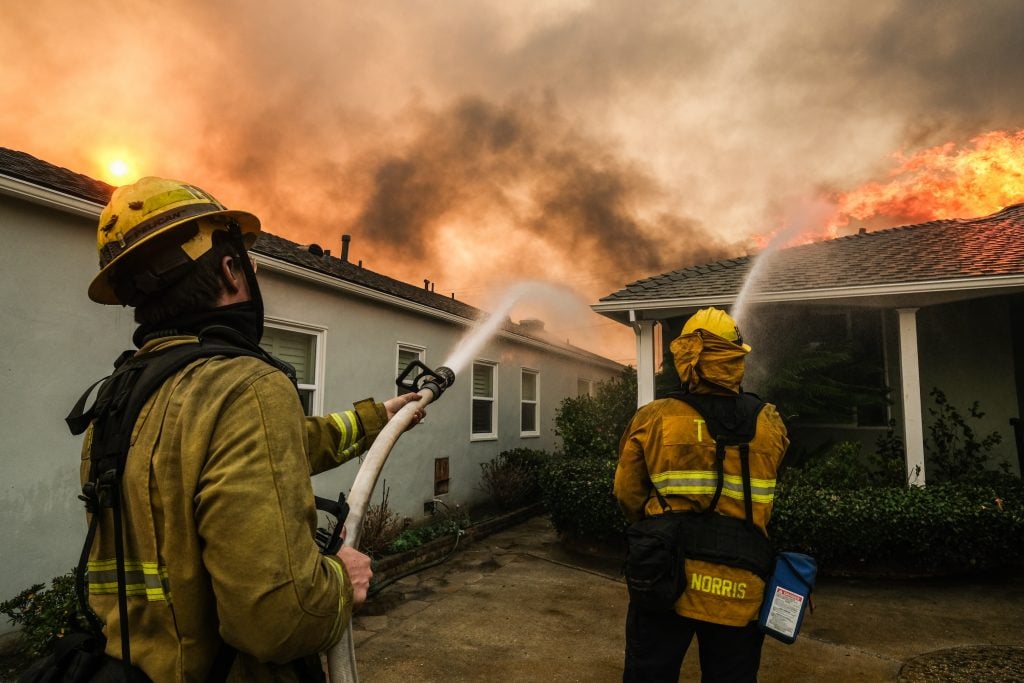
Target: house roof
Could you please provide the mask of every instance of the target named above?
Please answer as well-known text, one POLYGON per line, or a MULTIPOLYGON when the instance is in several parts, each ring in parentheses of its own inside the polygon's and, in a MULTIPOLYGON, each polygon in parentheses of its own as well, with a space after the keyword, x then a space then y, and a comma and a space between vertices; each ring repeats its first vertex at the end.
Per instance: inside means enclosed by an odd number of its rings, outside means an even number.
MULTIPOLYGON (((385 295, 379 299, 390 297, 412 303, 420 310, 427 309, 441 313, 450 319, 458 319, 471 322, 485 316, 486 312, 458 300, 397 280, 327 254, 314 247, 299 244, 263 230, 253 248, 255 253, 304 271, 316 273, 328 279, 352 284, 385 295)), ((86 201, 90 213, 97 217, 115 188, 108 184, 44 161, 23 152, 0 147, 0 190, 49 205, 66 208, 61 198, 86 201), (25 190, 24 184, 56 194, 56 198, 25 190), (15 187, 4 179, 17 180, 15 187)), ((502 326, 505 332, 602 364, 620 365, 611 360, 565 342, 558 341, 532 324, 516 324, 509 320, 502 326)))
POLYGON ((1016 204, 984 218, 942 220, 858 234, 681 269, 639 280, 603 298, 593 309, 623 322, 630 311, 643 311, 646 318, 664 317, 673 309, 691 310, 703 306, 735 303, 748 280, 750 302, 824 302, 879 306, 927 305, 994 293, 1024 291, 1024 204, 1016 204))

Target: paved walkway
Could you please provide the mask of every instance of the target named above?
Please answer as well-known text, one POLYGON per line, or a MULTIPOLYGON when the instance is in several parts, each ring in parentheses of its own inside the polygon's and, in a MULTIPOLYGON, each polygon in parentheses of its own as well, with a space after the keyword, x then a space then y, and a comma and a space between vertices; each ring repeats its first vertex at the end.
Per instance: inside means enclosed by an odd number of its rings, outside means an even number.
MULTIPOLYGON (((617 562, 570 555, 561 548, 546 517, 541 516, 479 541, 453 555, 447 562, 397 581, 376 594, 353 622, 358 665, 363 683, 427 681, 587 681, 620 681, 624 641, 623 626, 627 598, 617 562)), ((762 653, 761 682, 815 682, 1024 681, 1024 576, 1011 579, 888 582, 822 579, 815 593, 816 612, 806 617, 798 643, 788 646, 769 638, 762 653)), ((695 646, 688 655, 680 681, 700 680, 695 646)))

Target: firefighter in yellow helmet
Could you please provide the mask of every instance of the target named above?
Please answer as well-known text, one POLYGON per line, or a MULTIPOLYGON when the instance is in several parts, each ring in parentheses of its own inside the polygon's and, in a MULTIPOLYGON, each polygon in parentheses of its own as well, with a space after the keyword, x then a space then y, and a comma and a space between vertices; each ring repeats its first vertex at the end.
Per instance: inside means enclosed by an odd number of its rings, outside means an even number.
POLYGON ((733 318, 717 308, 696 311, 670 346, 681 383, 679 390, 639 408, 622 438, 613 491, 628 521, 677 512, 685 551, 683 594, 655 610, 632 599, 628 610, 624 681, 677 681, 684 656, 694 636, 698 641, 703 681, 756 681, 763 638, 756 622, 773 556, 766 529, 771 513, 777 472, 789 444, 786 429, 774 406, 741 389, 745 358, 752 348, 744 342, 733 318))
POLYGON ((81 471, 84 496, 97 523, 88 561, 88 602, 103 625, 109 667, 127 661, 153 681, 224 680, 255 681, 323 680, 317 654, 338 642, 354 608, 365 599, 371 574, 369 557, 349 547, 323 554, 315 539, 317 517, 310 475, 332 468, 363 453, 392 414, 416 395, 411 394, 380 403, 368 398, 326 417, 306 417, 287 365, 260 349, 264 308, 249 251, 260 231, 260 221, 251 214, 227 209, 203 189, 180 181, 149 177, 116 189, 100 217, 97 236, 100 270, 87 291, 97 303, 133 306, 138 328, 129 362, 146 369, 185 347, 212 345, 222 352, 195 360, 172 373, 144 402, 121 466, 120 487, 102 496, 106 455, 92 446, 106 438, 100 418, 90 413, 81 471))

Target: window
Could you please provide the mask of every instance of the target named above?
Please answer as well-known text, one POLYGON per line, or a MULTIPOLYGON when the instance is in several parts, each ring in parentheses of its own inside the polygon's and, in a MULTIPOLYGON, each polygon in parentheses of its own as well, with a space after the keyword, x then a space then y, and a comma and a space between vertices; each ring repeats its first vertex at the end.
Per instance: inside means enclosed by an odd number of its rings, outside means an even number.
POLYGON ((870 427, 882 427, 888 423, 889 391, 887 385, 884 318, 881 311, 868 309, 828 310, 809 309, 790 312, 778 322, 778 327, 788 332, 779 336, 773 348, 765 348, 767 356, 760 361, 762 365, 775 370, 758 385, 757 392, 769 396, 794 423, 870 427))
MULTIPOLYGON (((418 361, 423 362, 425 354, 425 348, 409 344, 399 343, 397 349, 397 364, 395 378, 399 377, 404 370, 408 367, 411 362, 418 361)), ((417 374, 414 370, 413 375, 417 374)))
POLYGON ((497 430, 495 422, 496 394, 496 365, 485 361, 473 362, 471 438, 497 438, 497 430))
POLYGON ((320 351, 323 347, 321 340, 324 331, 291 323, 272 323, 268 319, 261 342, 261 347, 271 354, 293 366, 296 373, 300 398, 306 415, 322 414, 321 367, 320 351))
POLYGON ((593 380, 581 378, 578 378, 577 383, 577 396, 593 396, 594 390, 594 384, 593 380))
POLYGON ((535 371, 523 368, 521 375, 521 436, 539 436, 538 415, 539 374, 535 371))

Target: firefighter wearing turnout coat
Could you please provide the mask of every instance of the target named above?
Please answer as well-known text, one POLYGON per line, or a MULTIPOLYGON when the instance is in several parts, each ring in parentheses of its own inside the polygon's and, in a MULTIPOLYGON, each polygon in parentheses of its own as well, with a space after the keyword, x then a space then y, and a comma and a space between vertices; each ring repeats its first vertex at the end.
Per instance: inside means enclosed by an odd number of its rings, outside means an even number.
POLYGON ((681 383, 680 391, 639 408, 621 439, 613 492, 629 522, 669 512, 686 514, 683 521, 699 525, 703 532, 697 548, 693 547, 695 532, 686 540, 685 589, 671 611, 643 610, 631 602, 627 615, 624 681, 677 681, 684 656, 693 638, 697 636, 703 681, 756 681, 763 638, 756 622, 765 587, 764 555, 770 552, 766 529, 771 514, 777 473, 789 443, 786 429, 774 406, 741 391, 745 356, 752 348, 744 343, 733 319, 720 309, 708 308, 694 313, 670 347, 681 383), (721 528, 729 532, 708 541, 721 528))
MULTIPOLYGON (((323 554, 315 539, 317 517, 310 475, 330 469, 362 454, 392 415, 417 395, 409 394, 380 403, 368 398, 324 417, 306 417, 289 367, 259 348, 265 316, 249 250, 261 228, 255 215, 227 209, 202 189, 175 180, 145 178, 116 190, 100 217, 98 240, 101 269, 89 288, 89 297, 98 303, 133 306, 138 327, 133 340, 138 350, 128 358, 149 363, 176 350, 212 340, 229 352, 192 361, 169 376, 146 400, 135 421, 113 505, 94 496, 89 500, 90 518, 98 522, 87 565, 88 602, 101 623, 111 668, 123 667, 126 653, 135 673, 156 681, 275 681, 324 680, 318 654, 338 642, 354 608, 365 599, 371 575, 370 558, 351 547, 323 554)), ((96 493, 97 417, 86 432, 81 469, 84 500, 96 493)))

